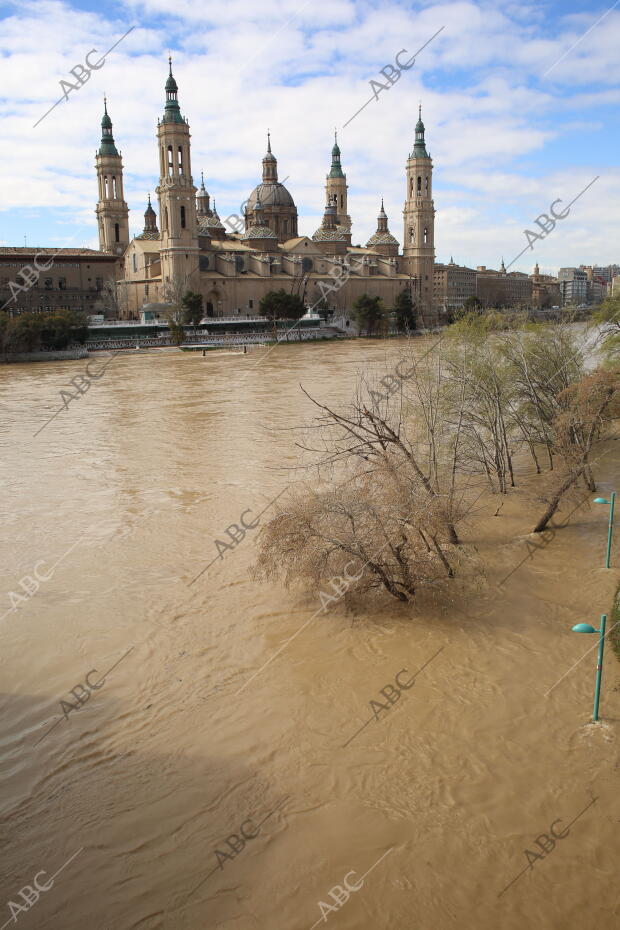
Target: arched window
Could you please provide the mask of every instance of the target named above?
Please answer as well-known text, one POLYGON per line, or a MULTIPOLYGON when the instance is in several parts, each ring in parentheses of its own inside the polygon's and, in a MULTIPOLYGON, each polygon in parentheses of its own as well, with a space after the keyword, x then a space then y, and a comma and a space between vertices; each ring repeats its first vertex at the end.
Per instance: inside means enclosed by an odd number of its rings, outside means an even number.
POLYGON ((414 244, 415 242, 415 229, 412 225, 412 227, 410 227, 409 232, 410 244, 414 244))
POLYGON ((173 172, 173 150, 171 144, 168 147, 168 176, 172 176, 173 172))
POLYGON ((116 178, 114 175, 112 178, 112 196, 115 200, 117 197, 117 193, 116 178))
POLYGON ((186 221, 185 206, 182 205, 180 208, 181 228, 184 229, 186 228, 186 221))
POLYGON ((428 242, 428 228, 426 227, 424 227, 423 238, 424 244, 427 244, 428 242))
POLYGON ((183 173, 183 155, 182 146, 178 146, 178 171, 181 176, 183 173))
POLYGON ((344 205, 344 198, 342 194, 340 196, 340 205, 342 209, 344 205))
POLYGON ((118 222, 115 225, 115 241, 118 242, 120 241, 119 226, 118 222))
POLYGON ((414 181, 412 177, 410 180, 410 196, 413 196, 414 190, 414 181))
POLYGON ((104 176, 104 199, 108 199, 109 197, 109 181, 107 176, 104 176))
POLYGON ((429 187, 429 180, 427 175, 425 178, 425 194, 428 195, 429 187))
POLYGON ((167 232, 168 230, 168 209, 166 206, 164 209, 164 227, 167 232))
POLYGON ((421 193, 421 180, 422 182, 421 176, 418 176, 417 179, 417 190, 418 194, 421 193))

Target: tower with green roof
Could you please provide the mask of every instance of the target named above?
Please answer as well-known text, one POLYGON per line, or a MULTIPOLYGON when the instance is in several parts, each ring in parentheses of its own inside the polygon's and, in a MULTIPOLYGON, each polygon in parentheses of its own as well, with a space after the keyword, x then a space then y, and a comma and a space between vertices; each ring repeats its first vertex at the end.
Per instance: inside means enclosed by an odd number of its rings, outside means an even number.
POLYGON ((335 140, 332 149, 332 156, 331 167, 326 179, 326 203, 336 205, 336 222, 341 231, 348 237, 347 243, 351 243, 351 219, 348 213, 347 195, 348 187, 346 177, 341 165, 341 153, 337 138, 337 133, 335 133, 335 140))
POLYGON ((121 256, 125 251, 129 242, 128 206, 124 199, 122 158, 114 142, 112 122, 107 110, 107 101, 104 96, 104 113, 101 124, 102 130, 101 144, 96 154, 96 166, 99 196, 96 211, 99 235, 100 251, 121 256))
POLYGON ((418 121, 416 125, 413 149, 407 160, 406 169, 407 194, 404 209, 404 229, 403 254, 406 260, 404 269, 412 276, 413 291, 412 296, 419 304, 425 317, 425 321, 429 322, 432 316, 433 279, 435 254, 434 245, 434 223, 435 211, 432 196, 432 160, 425 143, 425 128, 421 115, 421 104, 418 121))
POLYGON ((199 249, 197 232, 196 199, 197 190, 193 183, 191 171, 190 128, 187 120, 182 116, 178 99, 178 87, 172 72, 172 63, 169 57, 169 73, 165 86, 165 101, 164 114, 158 122, 157 132, 160 166, 160 181, 156 190, 159 201, 159 215, 162 247, 161 252, 162 284, 173 286, 181 281, 189 291, 198 278, 198 257, 199 249))

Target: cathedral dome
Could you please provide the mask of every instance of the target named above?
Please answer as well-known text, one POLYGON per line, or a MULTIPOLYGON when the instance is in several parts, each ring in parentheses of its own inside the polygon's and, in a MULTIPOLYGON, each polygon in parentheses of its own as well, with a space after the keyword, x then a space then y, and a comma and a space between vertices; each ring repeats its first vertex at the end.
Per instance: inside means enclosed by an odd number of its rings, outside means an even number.
POLYGON ((398 240, 393 235, 388 232, 377 232, 368 240, 367 247, 371 247, 377 245, 394 245, 398 246, 399 244, 398 240))
POLYGON ((295 207, 293 199, 291 195, 285 186, 279 182, 268 181, 260 184, 253 190, 247 202, 247 210, 252 211, 256 204, 258 199, 264 207, 275 206, 282 206, 295 207))

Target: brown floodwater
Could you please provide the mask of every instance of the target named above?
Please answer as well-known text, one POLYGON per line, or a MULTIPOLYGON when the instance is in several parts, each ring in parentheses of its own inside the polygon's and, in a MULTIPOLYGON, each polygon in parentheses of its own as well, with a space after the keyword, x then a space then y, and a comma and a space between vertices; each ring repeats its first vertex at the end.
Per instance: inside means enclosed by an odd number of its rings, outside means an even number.
MULTIPOLYGON (((572 635, 570 626, 610 610, 620 565, 620 540, 605 571, 606 508, 582 505, 541 551, 529 553, 526 542, 546 479, 530 478, 503 503, 482 497, 463 534, 480 559, 468 585, 448 602, 416 608, 387 597, 366 610, 337 603, 318 615, 319 597, 253 580, 256 529, 218 556, 215 539, 232 542, 226 528, 254 520, 296 475, 280 470, 298 461, 289 427, 307 421, 312 409, 298 385, 330 403, 349 399, 358 367, 381 368, 389 343, 348 341, 206 356, 162 351, 115 358, 94 385, 46 425, 83 361, 0 367, 3 525, 0 592, 2 800, 0 923, 35 930, 306 930, 326 924, 338 930, 607 930, 620 927, 620 751, 620 667, 610 647, 606 649, 600 725, 590 725, 598 637, 572 635)), ((596 470, 603 496, 620 483, 617 443, 610 441, 596 470)))

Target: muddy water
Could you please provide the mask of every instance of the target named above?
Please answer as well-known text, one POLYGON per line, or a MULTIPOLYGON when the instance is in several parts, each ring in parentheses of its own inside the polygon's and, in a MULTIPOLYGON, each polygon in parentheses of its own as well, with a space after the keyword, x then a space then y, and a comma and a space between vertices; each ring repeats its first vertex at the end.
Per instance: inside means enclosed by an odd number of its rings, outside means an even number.
MULTIPOLYGON (((531 527, 536 489, 513 494, 496 517, 497 502, 481 500, 465 535, 488 568, 473 593, 423 611, 391 601, 366 613, 347 613, 340 604, 317 617, 318 599, 255 583, 248 572, 255 556, 252 532, 192 582, 217 553, 213 542, 242 517, 249 523, 288 483, 279 467, 296 461, 287 427, 308 417, 309 405, 297 385, 333 402, 349 397, 358 365, 381 366, 386 344, 283 345, 267 356, 197 355, 165 352, 115 359, 102 378, 36 435, 82 362, 3 367, 0 371, 3 527, 1 613, 11 607, 10 590, 25 597, 1 619, 2 873, 0 924, 11 918, 10 900, 21 927, 42 930, 306 930, 326 923, 339 930, 530 930, 583 930, 620 927, 619 667, 610 648, 605 657, 602 725, 590 726, 595 650, 571 670, 596 639, 568 632, 577 621, 593 622, 610 606, 618 571, 602 569, 605 539, 604 508, 581 507, 555 539, 500 583, 528 554, 523 536, 531 527), (410 686, 391 707, 379 692, 399 678, 410 686), (387 705, 370 724, 372 699, 387 705)), ((602 494, 619 485, 620 464, 613 442, 598 467, 602 494)))

